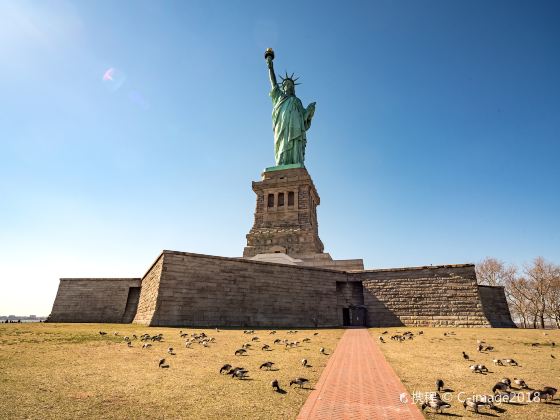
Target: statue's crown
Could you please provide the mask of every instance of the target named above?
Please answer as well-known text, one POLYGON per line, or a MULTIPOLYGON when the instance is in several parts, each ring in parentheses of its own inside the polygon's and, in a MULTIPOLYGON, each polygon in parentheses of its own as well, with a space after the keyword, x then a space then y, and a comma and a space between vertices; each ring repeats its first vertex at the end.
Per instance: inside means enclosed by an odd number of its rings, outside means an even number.
POLYGON ((291 76, 289 76, 286 71, 285 74, 286 77, 284 77, 280 75, 279 76, 282 80, 281 84, 284 85, 287 81, 291 81, 294 85, 300 85, 300 83, 296 83, 296 81, 300 78, 298 77, 294 78, 294 74, 293 72, 291 76))

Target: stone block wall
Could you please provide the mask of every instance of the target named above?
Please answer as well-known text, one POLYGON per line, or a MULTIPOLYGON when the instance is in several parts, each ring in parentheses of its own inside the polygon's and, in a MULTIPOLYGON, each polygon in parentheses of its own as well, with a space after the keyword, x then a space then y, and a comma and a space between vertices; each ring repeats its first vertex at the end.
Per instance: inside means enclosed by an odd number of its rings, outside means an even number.
POLYGON ((346 281, 346 273, 330 270, 260 262, 243 259, 218 257, 165 250, 144 279, 137 316, 134 322, 149 325, 183 326, 300 327, 330 327, 340 325, 337 310, 336 280, 346 281), (161 269, 155 268, 161 263, 161 269))
MULTIPOLYGON (((140 287, 141 278, 61 278, 58 290, 49 319, 50 322, 75 322, 116 323, 127 322, 124 318, 130 289, 140 287)), ((136 308, 129 309, 135 312, 136 308)))
POLYGON ((478 287, 485 315, 489 320, 493 327, 502 328, 515 328, 516 326, 512 319, 509 309, 504 290, 504 287, 500 286, 489 286, 479 285, 478 287))
POLYGON ((456 265, 379 270, 369 270, 359 273, 351 273, 352 278, 362 282, 364 291, 364 304, 367 308, 367 325, 377 327, 405 325, 410 326, 486 327, 491 326, 483 311, 482 304, 478 290, 474 264, 456 265))

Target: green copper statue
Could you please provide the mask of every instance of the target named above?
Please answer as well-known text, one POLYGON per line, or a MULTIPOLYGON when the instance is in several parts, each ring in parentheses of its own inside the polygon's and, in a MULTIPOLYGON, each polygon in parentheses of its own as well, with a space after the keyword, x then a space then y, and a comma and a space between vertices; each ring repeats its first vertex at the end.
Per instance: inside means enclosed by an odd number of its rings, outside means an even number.
POLYGON ((315 102, 311 103, 307 108, 304 108, 300 99, 295 96, 295 86, 298 79, 286 74, 285 78, 280 76, 282 79, 281 88, 277 82, 273 66, 274 52, 270 47, 265 53, 265 58, 268 65, 270 81, 272 89, 270 93, 273 104, 272 118, 273 124, 275 152, 275 161, 276 165, 304 164, 306 141, 306 132, 310 127, 312 118, 315 111, 315 102))

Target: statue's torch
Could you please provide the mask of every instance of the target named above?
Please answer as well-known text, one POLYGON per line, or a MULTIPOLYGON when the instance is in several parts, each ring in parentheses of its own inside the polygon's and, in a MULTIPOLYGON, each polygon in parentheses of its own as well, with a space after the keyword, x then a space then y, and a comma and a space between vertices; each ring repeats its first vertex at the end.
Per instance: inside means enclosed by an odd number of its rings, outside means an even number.
POLYGON ((264 54, 265 60, 269 63, 275 58, 274 51, 273 52, 272 48, 267 48, 264 54))

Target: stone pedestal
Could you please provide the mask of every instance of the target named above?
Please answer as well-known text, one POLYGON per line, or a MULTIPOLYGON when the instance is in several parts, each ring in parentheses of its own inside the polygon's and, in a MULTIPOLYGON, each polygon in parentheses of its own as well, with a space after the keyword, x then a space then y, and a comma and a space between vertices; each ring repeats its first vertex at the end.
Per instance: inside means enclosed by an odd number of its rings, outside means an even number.
POLYGON ((252 187, 257 196, 257 201, 253 227, 247 235, 247 245, 244 249, 243 258, 251 258, 258 254, 283 253, 293 256, 322 253, 324 248, 318 234, 316 207, 320 204, 320 199, 309 173, 304 167, 283 169, 269 168, 262 174, 262 181, 252 182, 252 187))

